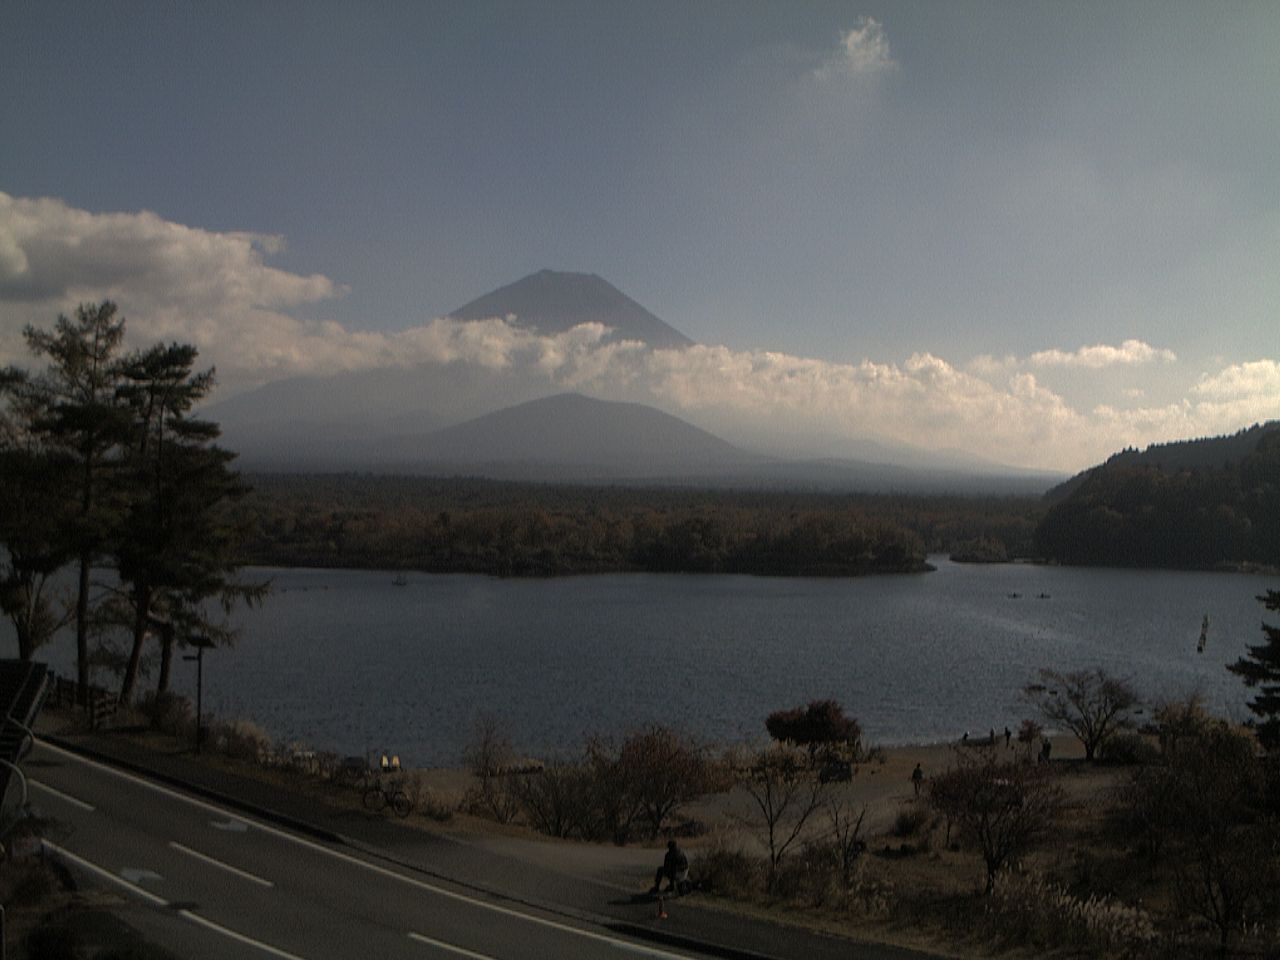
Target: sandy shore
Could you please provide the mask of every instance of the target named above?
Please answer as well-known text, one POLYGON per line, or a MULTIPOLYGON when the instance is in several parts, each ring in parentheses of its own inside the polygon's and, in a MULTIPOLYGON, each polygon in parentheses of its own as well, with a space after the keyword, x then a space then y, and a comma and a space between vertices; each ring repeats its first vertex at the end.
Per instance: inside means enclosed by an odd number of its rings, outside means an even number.
MULTIPOLYGON (((630 891, 647 886, 657 865, 661 862, 664 841, 626 845, 559 840, 467 816, 458 816, 442 829, 459 840, 567 873, 630 891)), ((915 802, 911 773, 918 762, 926 778, 949 769, 956 761, 957 743, 939 743, 886 748, 884 762, 861 765, 849 783, 832 785, 833 795, 845 799, 854 809, 867 808, 864 832, 871 839, 888 832, 902 808, 915 802)), ((695 861, 699 851, 717 843, 762 853, 761 841, 749 827, 755 809, 745 791, 738 790, 702 798, 681 808, 680 816, 698 820, 708 828, 705 834, 681 843, 695 861)), ((460 799, 473 782, 468 772, 452 769, 435 769, 420 772, 424 782, 440 800, 452 803, 460 799)), ((1052 736, 1054 760, 1078 759, 1084 755, 1080 743, 1071 737, 1052 736)), ((1016 739, 1007 750, 1001 735, 995 747, 999 756, 1023 756, 1016 739)))

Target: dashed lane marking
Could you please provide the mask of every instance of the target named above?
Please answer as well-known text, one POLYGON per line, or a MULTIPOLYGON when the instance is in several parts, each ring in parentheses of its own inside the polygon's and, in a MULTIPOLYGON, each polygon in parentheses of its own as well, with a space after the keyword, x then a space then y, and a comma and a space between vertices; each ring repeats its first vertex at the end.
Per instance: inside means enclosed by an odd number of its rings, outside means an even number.
MULTIPOLYGON (((253 828, 330 857, 431 893, 485 910, 608 945, 632 953, 660 960, 689 960, 688 956, 641 945, 635 942, 577 927, 473 897, 392 870, 263 823, 245 818, 253 828)), ((43 747, 90 766, 181 801, 226 816, 225 809, 185 795, 179 792, 55 746, 40 740, 43 747)))
MULTIPOLYGON (((112 873, 108 870, 45 839, 42 843, 46 849, 86 871, 102 879, 125 889, 134 895, 156 906, 167 908, 174 906, 161 897, 112 873)), ((184 908, 176 911, 182 917, 228 938, 284 960, 307 960, 300 956, 283 950, 223 926, 196 914, 189 909, 184 908)))
POLYGON ((408 936, 414 940, 463 957, 472 958, 472 960, 495 960, 492 956, 471 951, 461 947, 414 932, 410 932, 408 936))
POLYGON ((176 850, 241 878, 268 888, 275 887, 273 882, 238 868, 179 843, 171 840, 168 845, 176 850))
POLYGON ((28 778, 28 784, 33 787, 53 795, 74 806, 87 812, 94 812, 96 808, 91 804, 79 799, 40 781, 34 779, 28 778))

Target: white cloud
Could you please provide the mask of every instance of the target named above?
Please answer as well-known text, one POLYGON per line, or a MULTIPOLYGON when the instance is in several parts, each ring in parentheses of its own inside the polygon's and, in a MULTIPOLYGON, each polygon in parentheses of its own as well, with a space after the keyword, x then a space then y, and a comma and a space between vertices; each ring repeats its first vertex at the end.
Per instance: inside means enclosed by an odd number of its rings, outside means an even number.
POLYGON ((1011 354, 1000 357, 988 354, 983 354, 975 357, 968 363, 968 369, 977 375, 989 378, 1006 375, 1017 367, 1018 363, 1017 358, 1011 354))
POLYGON ((1174 362, 1177 358, 1175 353, 1169 349, 1156 348, 1136 339, 1125 340, 1119 347, 1104 344, 1082 347, 1073 352, 1065 352, 1059 349, 1051 349, 1032 354, 1027 360, 1033 367, 1069 367, 1091 369, 1099 369, 1119 365, 1137 365, 1155 362, 1174 362))
POLYGON ((70 313, 77 304, 107 298, 116 300, 127 319, 132 344, 182 338, 200 348, 203 358, 241 372, 295 372, 310 362, 323 368, 339 339, 355 345, 359 339, 334 325, 300 320, 283 311, 341 295, 344 289, 322 275, 301 276, 266 265, 266 257, 284 248, 280 237, 241 232, 216 233, 169 222, 150 212, 98 214, 76 209, 54 198, 16 198, 0 194, 0 362, 26 362, 22 325, 49 326, 58 313, 70 313))
POLYGON ((1196 394, 1215 400, 1269 399, 1273 401, 1280 396, 1280 362, 1273 360, 1261 360, 1229 366, 1215 374, 1203 376, 1193 389, 1196 394))
POLYGON ((891 54, 888 36, 882 24, 874 18, 860 17, 853 28, 842 33, 838 50, 817 69, 817 76, 824 78, 839 76, 867 76, 894 69, 898 66, 891 54))
POLYGON ((279 238, 243 233, 215 233, 168 222, 152 214, 91 214, 55 200, 21 200, 0 194, 0 364, 29 361, 20 333, 24 322, 47 328, 59 312, 70 312, 79 302, 111 297, 128 319, 132 346, 173 338, 198 345, 203 363, 217 364, 220 383, 240 388, 288 376, 421 364, 472 365, 536 386, 646 402, 718 432, 746 438, 753 432, 875 439, 937 449, 961 449, 999 462, 1071 471, 1097 462, 1121 447, 1233 431, 1256 421, 1280 418, 1280 360, 1266 359, 1224 366, 1187 387, 1185 398, 1162 406, 1136 406, 1142 395, 1115 394, 1126 406, 1079 409, 1042 383, 1027 368, 1090 367, 1173 361, 1173 353, 1136 341, 1036 353, 1027 358, 981 356, 962 367, 932 353, 920 352, 901 362, 837 363, 779 353, 699 344, 682 350, 649 350, 637 343, 608 339, 605 326, 588 323, 554 336, 541 336, 501 318, 470 322, 435 319, 393 332, 357 331, 288 313, 343 291, 324 276, 291 274, 265 262, 281 245, 279 238))

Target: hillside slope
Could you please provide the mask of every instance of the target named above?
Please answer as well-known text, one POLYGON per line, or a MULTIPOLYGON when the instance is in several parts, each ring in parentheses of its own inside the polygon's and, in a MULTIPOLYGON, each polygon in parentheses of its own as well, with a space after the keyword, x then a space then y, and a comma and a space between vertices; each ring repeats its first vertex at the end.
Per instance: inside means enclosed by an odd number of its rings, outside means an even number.
POLYGON ((1198 568, 1252 565, 1280 566, 1280 423, 1269 423, 1230 436, 1166 445, 1138 454, 1127 450, 1047 494, 1056 500, 1037 527, 1036 541, 1038 552, 1051 559, 1071 564, 1198 568))

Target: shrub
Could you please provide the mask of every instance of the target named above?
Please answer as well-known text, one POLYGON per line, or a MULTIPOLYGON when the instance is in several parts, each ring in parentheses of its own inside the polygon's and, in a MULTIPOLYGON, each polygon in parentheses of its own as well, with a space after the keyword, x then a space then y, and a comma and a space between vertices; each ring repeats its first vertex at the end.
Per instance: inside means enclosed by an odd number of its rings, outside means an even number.
POLYGON ((536 830, 554 837, 566 838, 575 833, 582 835, 591 832, 590 823, 595 819, 589 781, 589 773, 584 766, 556 761, 548 764, 538 771, 512 778, 511 787, 529 824, 536 830))
POLYGON ((631 735, 623 741, 616 760, 618 771, 640 819, 647 822, 650 836, 658 836, 667 820, 685 803, 709 791, 714 783, 713 767, 704 749, 689 739, 664 726, 656 725, 631 735))
POLYGON ((1000 871, 986 905, 985 918, 992 934, 1012 944, 1029 945, 1042 948, 1071 947, 1090 950, 1135 949, 1151 944, 1156 938, 1155 926, 1146 912, 1105 897, 1092 897, 1082 900, 1072 896, 1062 887, 1033 872, 1006 868, 1000 871))
POLYGON ((587 741, 583 768, 592 817, 582 819, 583 835, 589 839, 611 839, 617 843, 626 843, 638 823, 645 823, 647 836, 653 837, 661 833, 683 804, 701 795, 723 789, 726 781, 725 773, 698 744, 666 727, 655 725, 628 736, 616 750, 607 740, 595 736, 587 741))
POLYGON ((464 806, 471 812, 491 817, 500 823, 510 823, 519 812, 519 801, 512 788, 510 770, 514 766, 515 752, 502 722, 491 714, 479 714, 475 720, 472 738, 466 749, 465 758, 469 769, 479 782, 478 788, 470 791, 464 799, 464 806))
POLYGON ((1216 723, 1204 708, 1202 699, 1197 693, 1184 699, 1165 702, 1156 706, 1153 712, 1152 730, 1159 740, 1161 754, 1173 758, 1178 752, 1180 745, 1198 740, 1209 734, 1216 723))
POLYGON ((775 874, 772 893, 779 898, 797 901, 809 906, 821 907, 838 897, 840 892, 838 879, 840 860, 835 844, 824 840, 805 842, 796 853, 779 864, 775 874))
POLYGON ((486 779, 481 786, 467 791, 462 802, 462 809, 471 814, 489 818, 505 825, 514 821, 520 812, 520 803, 513 781, 517 775, 513 774, 504 774, 486 779))
POLYGON ((730 849, 717 842, 700 854, 691 864, 691 877, 702 889, 732 896, 740 896, 756 892, 762 887, 765 870, 762 862, 757 858, 751 857, 740 848, 730 849))
POLYGON ((986 867, 986 893, 992 892, 996 876, 1002 867, 1015 862, 1047 833, 1061 804, 1061 792, 1044 765, 996 762, 993 753, 984 751, 986 756, 974 759, 961 756, 959 765, 930 780, 929 804, 949 821, 948 835, 952 824, 959 828, 963 837, 979 849, 986 867))
POLYGON ((139 704, 138 709, 147 718, 154 729, 178 737, 186 738, 193 733, 195 719, 194 706, 189 698, 172 692, 167 692, 162 694, 150 694, 139 704))
POLYGON ((1160 749, 1143 736, 1135 733, 1124 732, 1115 734, 1100 747, 1100 758, 1107 762, 1117 764, 1144 765, 1160 760, 1160 749))
POLYGON ((886 917, 892 910, 894 903, 894 888, 891 882, 878 875, 870 862, 860 858, 855 864, 849 883, 843 891, 845 910, 868 917, 886 917))
POLYGON ((930 822, 930 812, 924 805, 909 805, 901 808, 897 814, 891 831, 892 835, 898 838, 906 838, 914 836, 922 830, 930 822))
POLYGON ((266 731, 250 721, 240 719, 219 725, 213 732, 214 748, 230 757, 261 763, 272 754, 272 741, 266 731))
POLYGON ((402 786, 410 800, 414 810, 431 819, 440 822, 448 821, 452 816, 452 810, 449 805, 436 795, 426 783, 424 772, 415 770, 407 773, 402 780, 402 786))
POLYGON ((861 742, 861 729, 857 719, 845 716, 842 706, 833 700, 811 701, 807 706, 772 712, 766 719, 766 729, 774 740, 806 748, 812 759, 819 751, 828 752, 843 748, 852 754, 851 759, 856 759, 861 742))
POLYGON ((788 852, 802 837, 811 818, 823 806, 826 799, 827 785, 808 768, 804 756, 782 745, 775 745, 752 755, 742 769, 741 785, 755 806, 751 816, 734 815, 754 830, 768 853, 768 885, 772 893, 779 866, 788 852))

